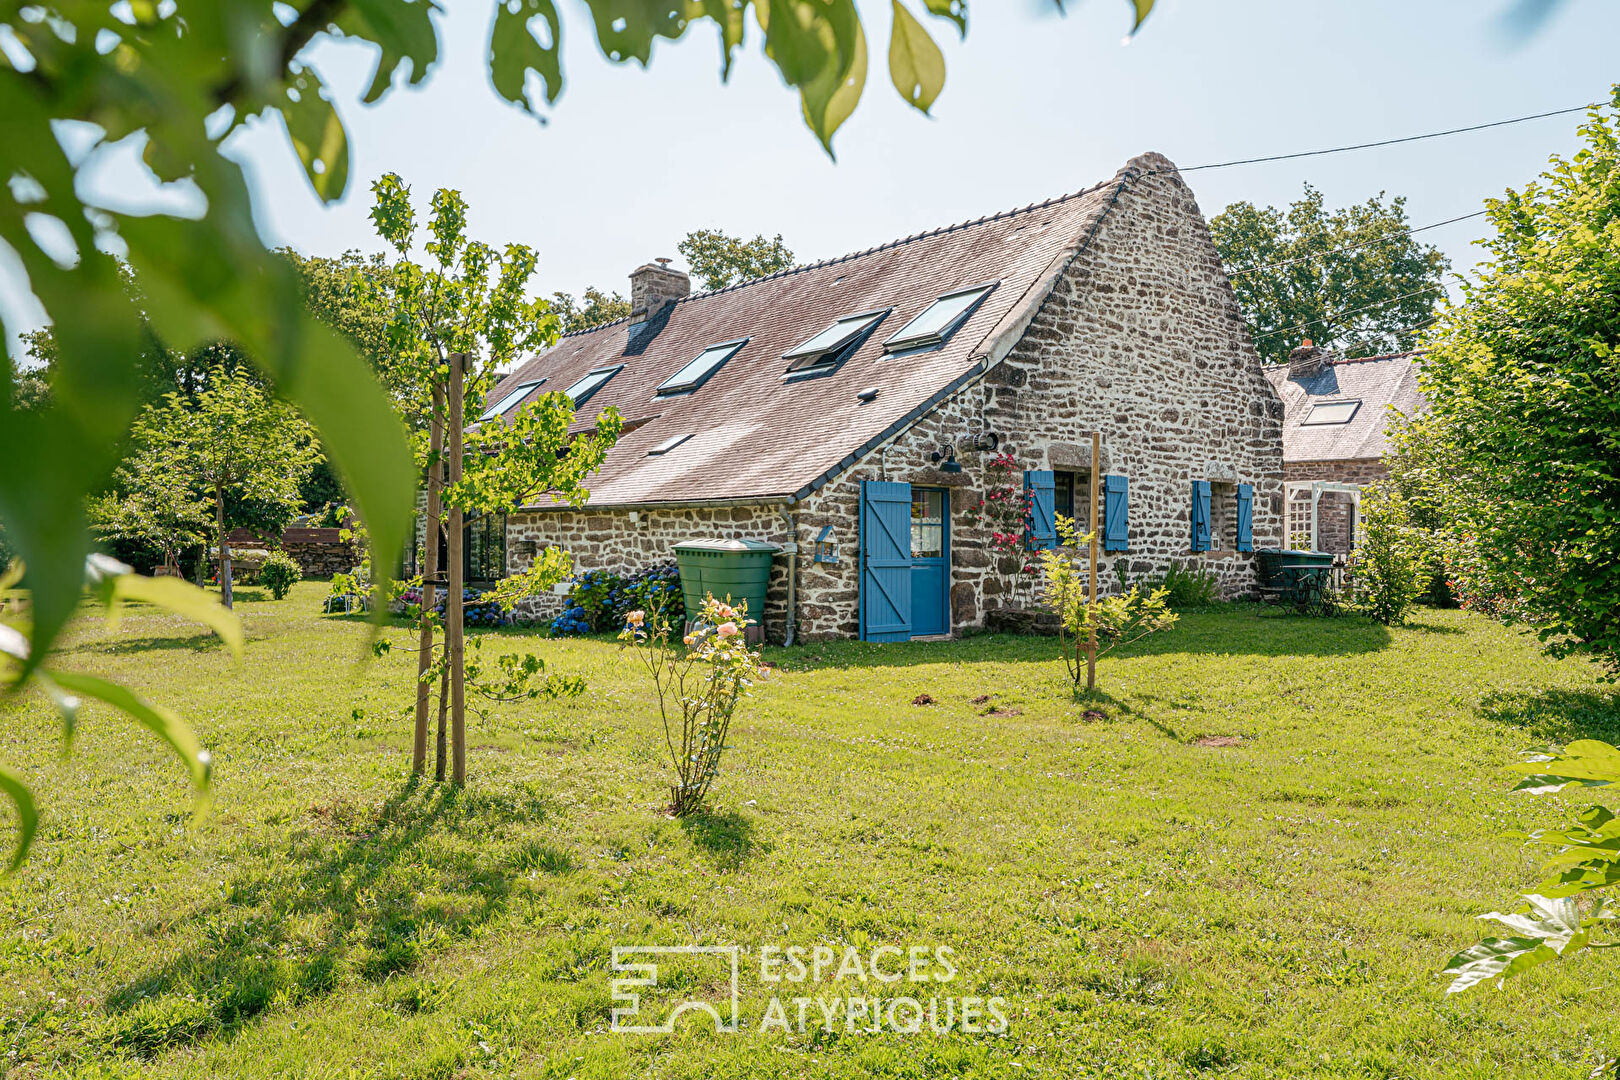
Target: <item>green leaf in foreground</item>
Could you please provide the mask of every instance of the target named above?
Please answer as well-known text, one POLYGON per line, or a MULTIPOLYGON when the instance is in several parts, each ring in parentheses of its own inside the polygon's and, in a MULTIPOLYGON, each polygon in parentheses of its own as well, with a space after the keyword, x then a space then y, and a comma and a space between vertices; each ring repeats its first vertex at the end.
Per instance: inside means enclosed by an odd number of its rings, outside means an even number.
POLYGON ((944 57, 927 31, 899 0, 892 0, 894 22, 890 45, 889 60, 891 79, 906 102, 926 114, 943 89, 945 77, 944 57))
POLYGON ((12 858, 6 869, 7 873, 15 871, 24 860, 38 827, 38 815, 31 792, 18 775, 4 766, 0 766, 0 791, 11 800, 19 819, 19 833, 12 858))

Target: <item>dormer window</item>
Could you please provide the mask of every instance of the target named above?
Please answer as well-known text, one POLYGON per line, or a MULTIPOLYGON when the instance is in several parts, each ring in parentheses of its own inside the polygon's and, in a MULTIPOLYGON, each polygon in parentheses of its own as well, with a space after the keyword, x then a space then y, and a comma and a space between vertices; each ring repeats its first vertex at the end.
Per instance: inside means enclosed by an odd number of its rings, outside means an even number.
POLYGON ((564 391, 572 401, 576 409, 582 405, 613 377, 624 365, 612 366, 593 369, 577 382, 564 391))
POLYGON ((839 318, 822 331, 800 345, 783 354, 783 358, 789 360, 788 374, 836 364, 855 342, 860 339, 893 309, 884 309, 839 318))
POLYGON ((1320 402, 1313 403, 1309 412, 1300 422, 1301 426, 1335 425, 1348 423, 1356 414, 1361 404, 1361 399, 1320 402))
POLYGON ((885 349, 890 353, 942 344, 962 325, 994 287, 996 282, 944 294, 884 343, 885 349))
POLYGON ((697 389, 748 342, 748 337, 707 347, 694 359, 685 365, 657 388, 657 395, 664 396, 690 392, 697 389))
POLYGON ((499 400, 496 404, 487 409, 480 418, 480 421, 487 421, 498 416, 504 416, 513 409, 536 388, 544 383, 545 379, 522 382, 514 387, 512 391, 499 400))

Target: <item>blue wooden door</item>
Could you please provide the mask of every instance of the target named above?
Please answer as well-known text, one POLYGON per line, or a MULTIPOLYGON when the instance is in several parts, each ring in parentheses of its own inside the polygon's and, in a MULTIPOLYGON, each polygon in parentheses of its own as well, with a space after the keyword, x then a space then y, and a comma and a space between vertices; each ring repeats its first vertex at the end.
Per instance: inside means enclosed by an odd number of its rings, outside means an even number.
POLYGON ((910 514, 910 536, 912 616, 912 635, 947 634, 950 630, 948 594, 949 570, 949 492, 942 489, 914 489, 911 495, 910 514))
POLYGON ((911 487, 909 483, 869 481, 862 483, 859 527, 860 537, 860 587, 859 610, 860 635, 863 640, 884 642, 908 640, 912 633, 912 563, 910 537, 911 487))

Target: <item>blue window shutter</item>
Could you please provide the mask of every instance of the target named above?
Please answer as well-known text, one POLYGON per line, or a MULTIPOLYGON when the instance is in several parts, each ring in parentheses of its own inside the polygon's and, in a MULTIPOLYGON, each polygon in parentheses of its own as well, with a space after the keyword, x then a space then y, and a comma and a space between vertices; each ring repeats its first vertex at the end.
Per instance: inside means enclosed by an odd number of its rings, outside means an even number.
POLYGON ((1199 480, 1193 482, 1192 521, 1191 551, 1210 551, 1211 531, 1210 518, 1211 486, 1208 481, 1199 480))
POLYGON ((1056 547, 1055 506, 1055 474, 1049 470, 1027 470, 1024 475, 1025 489, 1029 492, 1030 500, 1027 527, 1029 546, 1032 550, 1056 547))
POLYGON ((1253 551, 1252 519, 1253 489, 1251 484, 1237 484, 1237 525, 1236 550, 1243 552, 1253 551))
POLYGON ((1103 549, 1107 551, 1127 551, 1129 544, 1128 513, 1128 477, 1116 475, 1107 475, 1104 479, 1103 549))
POLYGON ((860 635, 863 640, 885 642, 910 640, 912 619, 911 588, 912 579, 910 525, 911 513, 911 487, 909 483, 868 481, 861 484, 860 529, 860 582, 859 613, 860 635))

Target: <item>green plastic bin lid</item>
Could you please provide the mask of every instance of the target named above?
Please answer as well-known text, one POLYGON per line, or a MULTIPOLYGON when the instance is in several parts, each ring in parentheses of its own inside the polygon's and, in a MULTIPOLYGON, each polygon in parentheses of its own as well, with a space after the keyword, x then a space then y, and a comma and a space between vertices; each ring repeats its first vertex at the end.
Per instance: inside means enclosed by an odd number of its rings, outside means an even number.
POLYGON ((736 553, 765 552, 775 553, 781 550, 780 544, 744 539, 715 539, 688 541, 675 545, 674 551, 696 551, 736 553))

